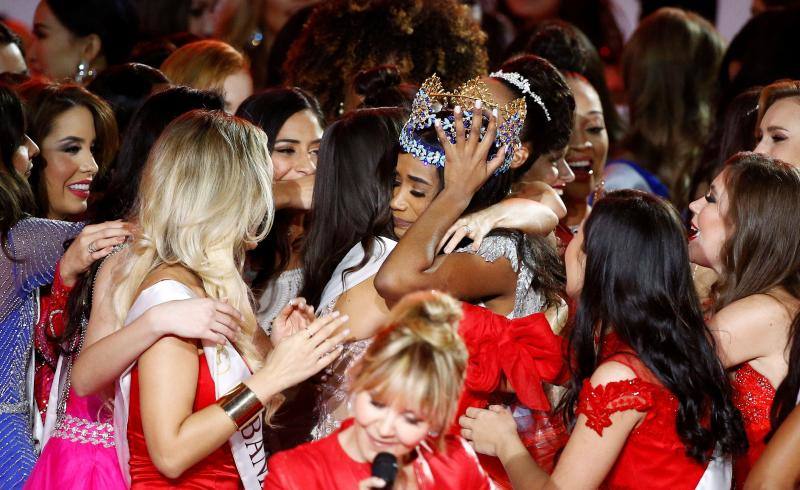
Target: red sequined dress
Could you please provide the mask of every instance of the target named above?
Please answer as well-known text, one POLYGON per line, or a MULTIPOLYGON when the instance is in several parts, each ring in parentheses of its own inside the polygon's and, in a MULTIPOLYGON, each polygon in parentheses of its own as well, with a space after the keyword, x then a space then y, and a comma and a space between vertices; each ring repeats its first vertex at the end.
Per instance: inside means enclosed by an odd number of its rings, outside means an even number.
MULTIPOLYGON (((268 465, 270 469, 264 484, 264 490, 324 490, 357 489, 359 482, 371 476, 371 463, 354 461, 344 450, 339 441, 339 434, 353 424, 353 418, 342 422, 341 428, 329 436, 274 455, 269 459, 268 465)), ((446 436, 446 452, 433 451, 424 441, 417 449, 417 456, 413 463, 417 490, 488 490, 492 488, 490 480, 482 470, 474 452, 460 436, 446 436)))
MULTIPOLYGON (((225 444, 189 469, 178 479, 169 479, 163 476, 150 459, 143 431, 140 409, 138 366, 131 371, 130 406, 127 434, 130 452, 130 472, 132 489, 174 488, 232 490, 241 488, 241 482, 229 444, 225 444)), ((200 353, 199 358, 199 369, 196 394, 193 406, 194 413, 216 402, 214 381, 208 367, 204 354, 200 353)))
POLYGON ((627 489, 639 488, 656 489, 694 489, 702 478, 707 466, 686 455, 686 448, 676 432, 677 400, 642 362, 631 348, 623 343, 613 333, 605 336, 601 362, 618 362, 630 368, 636 374, 636 378, 594 386, 586 379, 580 393, 576 413, 586 416, 586 425, 602 436, 604 429, 612 425, 611 415, 617 412, 636 410, 645 414, 644 420, 630 433, 614 465, 600 488, 627 489))
POLYGON ((734 481, 736 488, 742 488, 747 476, 765 448, 764 438, 770 430, 770 412, 776 391, 768 379, 751 367, 749 363, 744 363, 735 372, 732 382, 734 404, 741 412, 749 445, 748 452, 734 460, 734 481))

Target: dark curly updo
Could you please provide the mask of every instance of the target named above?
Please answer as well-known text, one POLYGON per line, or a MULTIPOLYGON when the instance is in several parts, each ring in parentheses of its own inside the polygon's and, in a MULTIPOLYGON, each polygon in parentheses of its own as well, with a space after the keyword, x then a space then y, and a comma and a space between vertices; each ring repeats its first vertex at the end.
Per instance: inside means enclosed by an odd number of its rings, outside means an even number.
POLYGON ((444 86, 457 86, 467 80, 486 73, 487 68, 486 37, 472 17, 468 7, 455 0, 331 0, 319 4, 310 17, 302 33, 291 49, 284 67, 288 85, 303 87, 317 96, 326 114, 335 115, 343 102, 351 82, 360 71, 389 63, 396 65, 404 81, 419 84, 433 73, 438 73, 444 86))

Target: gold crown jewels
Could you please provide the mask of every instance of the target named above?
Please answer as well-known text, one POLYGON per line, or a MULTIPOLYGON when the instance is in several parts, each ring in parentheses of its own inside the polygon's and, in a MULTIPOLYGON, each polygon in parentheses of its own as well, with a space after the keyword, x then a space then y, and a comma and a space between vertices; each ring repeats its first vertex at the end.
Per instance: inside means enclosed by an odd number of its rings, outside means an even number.
MULTIPOLYGON (((508 170, 515 151, 520 145, 519 135, 524 124, 526 115, 526 103, 524 98, 515 99, 501 107, 495 103, 485 83, 478 77, 466 82, 454 92, 445 91, 438 76, 434 74, 423 83, 413 102, 411 116, 404 126, 400 139, 400 144, 405 151, 427 165, 444 166, 445 162, 444 152, 440 147, 428 144, 419 137, 419 132, 433 126, 440 111, 460 106, 464 109, 464 120, 465 131, 469 134, 471 122, 471 108, 476 100, 481 100, 486 108, 498 110, 500 120, 494 147, 488 158, 491 159, 504 144, 508 147, 503 165, 498 169, 498 174, 508 170)), ((455 142, 454 116, 451 114, 443 118, 439 118, 442 127, 451 142, 455 142)), ((485 127, 481 127, 481 135, 485 134, 485 127)))

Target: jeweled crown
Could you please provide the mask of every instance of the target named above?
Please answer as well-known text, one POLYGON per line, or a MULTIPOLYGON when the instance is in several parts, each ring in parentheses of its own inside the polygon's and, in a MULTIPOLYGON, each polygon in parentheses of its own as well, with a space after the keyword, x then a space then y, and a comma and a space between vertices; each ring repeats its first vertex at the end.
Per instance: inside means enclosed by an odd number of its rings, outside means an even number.
MULTIPOLYGON (((477 77, 465 83, 455 92, 445 91, 438 76, 434 74, 425 81, 415 96, 410 117, 403 127, 400 138, 400 143, 403 150, 427 165, 444 167, 446 159, 443 149, 437 145, 432 145, 420 139, 420 132, 434 126, 438 112, 459 106, 463 107, 463 120, 466 134, 470 133, 474 101, 481 100, 485 108, 498 111, 498 127, 494 145, 488 157, 489 161, 502 146, 506 145, 507 149, 504 161, 497 173, 508 171, 515 152, 520 146, 520 133, 525 121, 526 113, 526 103, 524 98, 515 99, 500 108, 495 102, 485 83, 477 77)), ((439 120, 444 131, 451 143, 455 142, 456 135, 454 121, 454 116, 451 114, 439 120)), ((486 127, 481 125, 481 137, 485 134, 486 127)))

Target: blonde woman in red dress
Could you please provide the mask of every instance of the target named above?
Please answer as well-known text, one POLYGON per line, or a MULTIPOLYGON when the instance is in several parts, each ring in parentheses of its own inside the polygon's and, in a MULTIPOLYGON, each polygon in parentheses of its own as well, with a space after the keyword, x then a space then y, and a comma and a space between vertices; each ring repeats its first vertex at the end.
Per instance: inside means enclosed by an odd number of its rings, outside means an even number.
POLYGON ((353 368, 350 390, 350 410, 352 417, 344 422, 339 430, 324 438, 275 455, 269 460, 270 472, 264 486, 266 490, 289 489, 357 489, 383 488, 388 484, 383 479, 371 476, 371 464, 378 453, 390 453, 397 459, 398 471, 394 489, 445 490, 492 489, 473 451, 459 436, 445 435, 454 416, 467 362, 467 351, 457 331, 462 305, 449 296, 433 291, 411 294, 402 299, 391 311, 388 326, 377 335, 363 357, 353 368))

